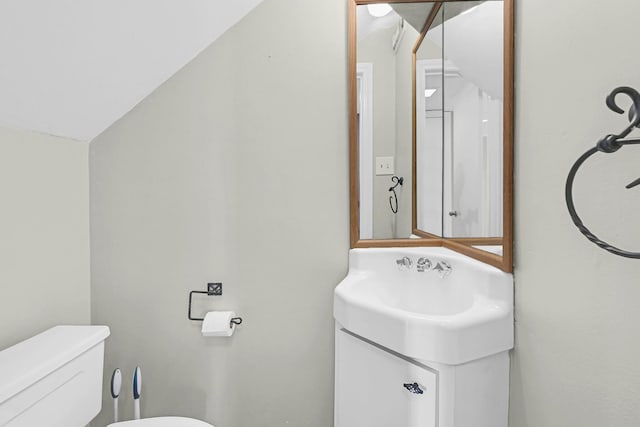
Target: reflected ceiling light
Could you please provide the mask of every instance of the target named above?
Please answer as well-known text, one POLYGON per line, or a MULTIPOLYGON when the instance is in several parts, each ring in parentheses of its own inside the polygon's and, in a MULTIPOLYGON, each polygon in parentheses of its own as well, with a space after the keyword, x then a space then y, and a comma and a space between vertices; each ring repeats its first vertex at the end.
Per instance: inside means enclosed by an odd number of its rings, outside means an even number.
POLYGON ((371 4, 367 5, 368 9, 370 15, 374 17, 382 17, 388 14, 392 9, 390 5, 386 3, 379 3, 377 4, 371 4))
POLYGON ((438 89, 425 89, 425 98, 428 98, 432 96, 437 90, 438 89))

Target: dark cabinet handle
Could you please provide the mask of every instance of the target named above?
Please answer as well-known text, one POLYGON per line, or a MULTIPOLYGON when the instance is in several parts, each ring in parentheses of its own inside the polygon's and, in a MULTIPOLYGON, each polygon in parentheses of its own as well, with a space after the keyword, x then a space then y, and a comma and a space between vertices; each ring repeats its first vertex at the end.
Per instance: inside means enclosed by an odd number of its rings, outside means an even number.
POLYGON ((404 388, 405 388, 410 392, 414 394, 423 394, 424 392, 420 387, 418 383, 414 382, 415 383, 407 383, 403 384, 404 388))

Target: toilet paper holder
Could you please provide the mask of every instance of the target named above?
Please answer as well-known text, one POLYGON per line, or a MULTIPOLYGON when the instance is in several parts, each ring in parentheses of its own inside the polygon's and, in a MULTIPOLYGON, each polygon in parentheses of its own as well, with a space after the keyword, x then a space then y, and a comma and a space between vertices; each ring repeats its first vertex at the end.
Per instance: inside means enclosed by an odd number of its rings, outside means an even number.
MULTIPOLYGON (((204 318, 198 318, 192 316, 192 300, 193 294, 205 294, 209 296, 218 296, 222 295, 222 283, 207 283, 207 291, 200 291, 194 290, 190 291, 189 295, 188 308, 188 319, 195 321, 204 321, 204 318)), ((233 324, 240 325, 244 320, 240 317, 235 317, 230 320, 230 328, 233 324)))

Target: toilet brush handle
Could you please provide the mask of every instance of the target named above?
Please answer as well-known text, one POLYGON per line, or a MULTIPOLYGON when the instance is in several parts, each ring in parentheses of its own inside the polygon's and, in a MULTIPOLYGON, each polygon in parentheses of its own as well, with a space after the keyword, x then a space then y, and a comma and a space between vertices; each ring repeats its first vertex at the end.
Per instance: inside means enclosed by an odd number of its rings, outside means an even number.
POLYGON ((114 422, 118 422, 118 398, 120 393, 122 381, 121 373, 120 369, 116 368, 113 372, 111 379, 110 386, 110 391, 111 395, 114 400, 114 422))
POLYGON ((138 399, 134 399, 134 418, 135 420, 139 420, 140 418, 140 400, 138 399))
POLYGON ((140 367, 136 367, 134 374, 133 381, 133 386, 134 408, 134 419, 140 419, 140 400, 142 385, 141 371, 140 367))

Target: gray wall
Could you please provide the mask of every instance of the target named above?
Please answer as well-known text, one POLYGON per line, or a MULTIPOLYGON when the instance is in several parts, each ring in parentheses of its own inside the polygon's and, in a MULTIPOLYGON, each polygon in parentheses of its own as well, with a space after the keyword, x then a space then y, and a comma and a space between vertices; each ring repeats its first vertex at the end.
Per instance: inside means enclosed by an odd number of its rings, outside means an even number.
MULTIPOLYGON (((137 363, 143 370, 142 416, 170 414, 193 416, 214 423, 216 427, 331 426, 333 418, 333 340, 332 289, 346 275, 348 247, 348 181, 346 75, 346 3, 342 0, 267 0, 110 129, 91 143, 92 321, 109 325, 113 333, 106 346, 105 381, 116 366, 124 370, 127 398, 122 404, 125 418, 131 418, 130 376, 137 363), (202 338, 199 323, 186 320, 188 291, 205 288, 207 281, 223 281, 225 295, 216 298, 196 297, 195 314, 211 309, 235 309, 245 320, 232 338, 202 338)), ((106 399, 96 425, 104 425, 111 419, 110 399, 106 399)))
MULTIPOLYGON (((137 362, 145 371, 144 414, 151 415, 169 413, 193 415, 215 422, 217 426, 331 426, 332 348, 331 289, 345 272, 347 248, 345 30, 344 1, 317 2, 268 0, 230 32, 92 144, 93 321, 109 323, 113 333, 107 346, 106 372, 119 365, 129 375, 137 362), (225 295, 208 306, 237 309, 246 322, 230 340, 202 339, 197 326, 184 319, 187 291, 201 287, 209 280, 225 281, 225 295), (312 101, 314 114, 303 112, 312 101), (264 24, 277 16, 278 25, 264 24), (300 95, 310 90, 309 103, 300 95)), ((612 87, 624 84, 640 87, 632 32, 639 5, 630 1, 590 3, 520 0, 517 7, 516 226, 516 347, 512 358, 510 427, 635 426, 639 423, 640 353, 637 336, 640 263, 606 254, 579 235, 568 218, 562 194, 565 176, 574 159, 602 135, 622 129, 625 119, 607 111, 602 101, 612 87), (598 28, 600 22, 621 22, 619 27, 598 28)), ((633 191, 621 192, 619 187, 637 177, 638 149, 631 147, 586 167, 576 188, 576 202, 587 223, 599 234, 633 249, 640 238, 633 213, 639 208, 633 191), (588 184, 602 185, 589 193, 588 184), (616 220, 607 225, 604 213, 616 220)))
POLYGON ((57 324, 86 324, 90 322, 89 247, 89 197, 88 144, 80 142, 21 130, 0 128, 0 326, 0 350, 57 324))
MULTIPOLYGON (((571 223, 564 202, 563 191, 566 175, 574 160, 606 134, 619 132, 626 124, 626 118, 609 111, 604 103, 605 96, 616 86, 627 85, 640 88, 640 57, 636 53, 637 41, 633 36, 640 10, 640 3, 628 0, 606 2, 517 0, 516 89, 516 349, 512 357, 510 427, 598 427, 602 426, 633 427, 640 425, 640 332, 640 262, 610 255, 588 242, 571 223)), ((640 190, 624 190, 623 186, 640 176, 640 148, 627 147, 615 154, 602 155, 582 168, 576 182, 576 205, 586 224, 598 235, 630 250, 640 250, 640 231, 637 214, 640 204, 640 190)))

